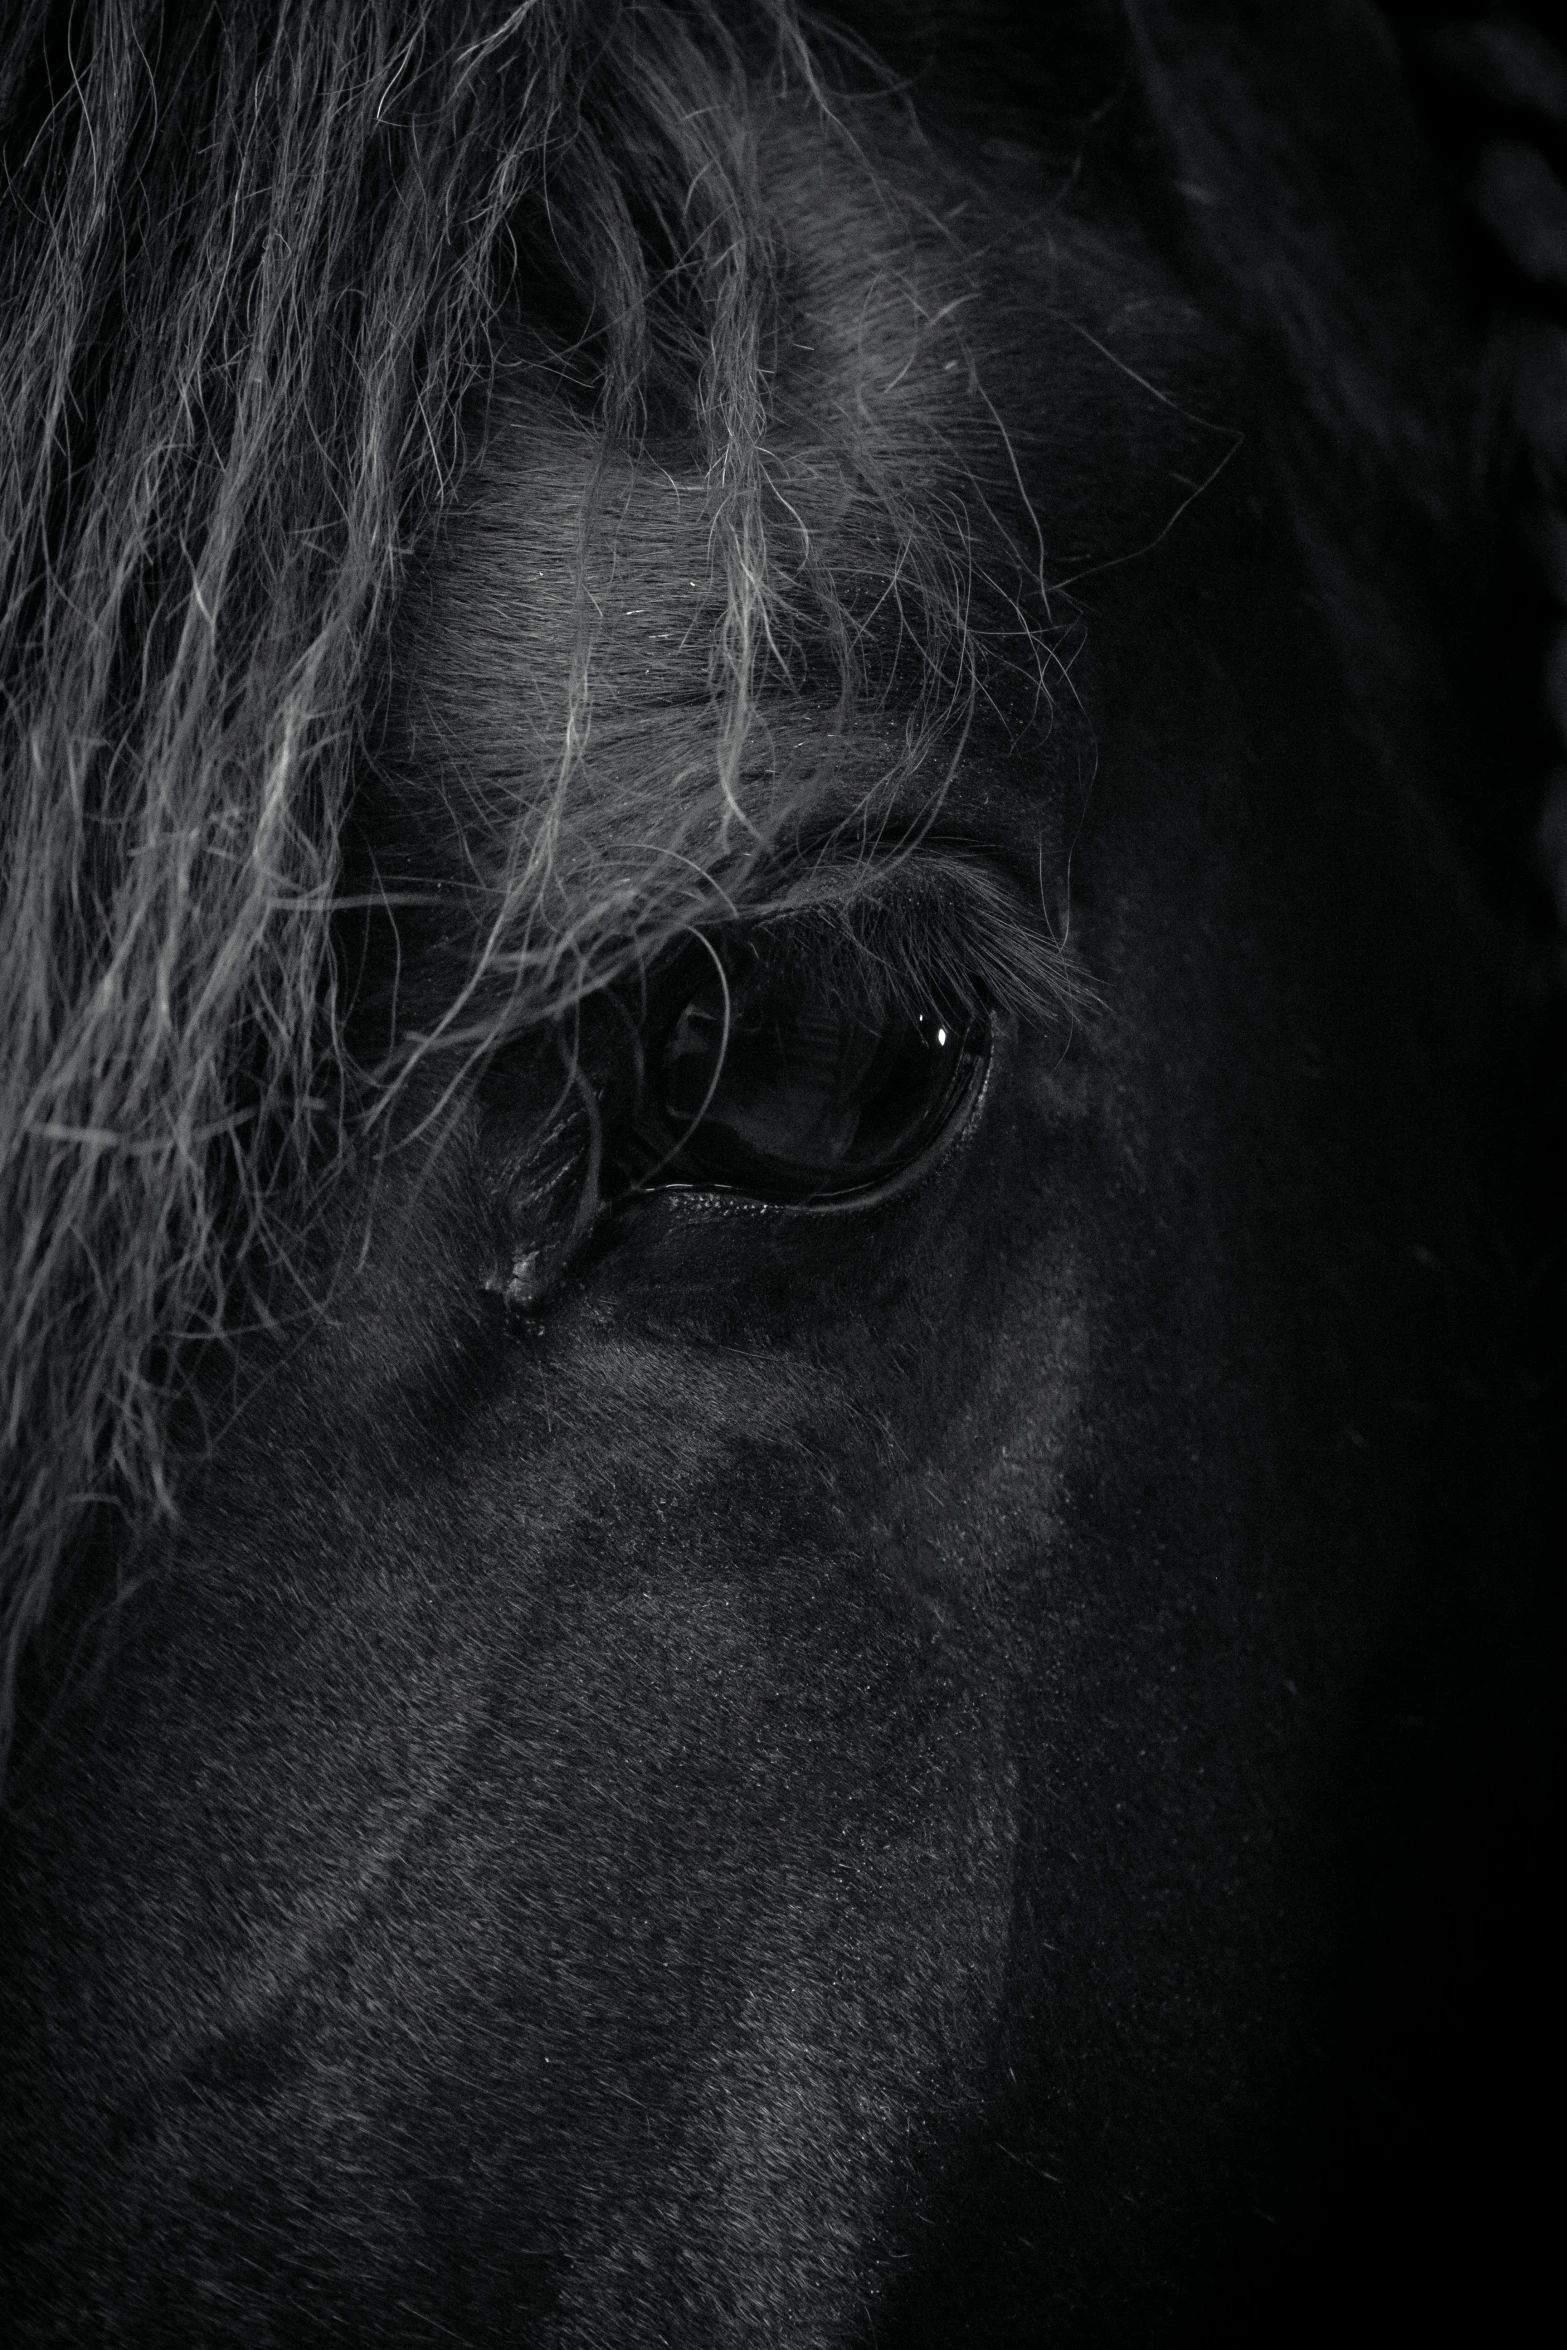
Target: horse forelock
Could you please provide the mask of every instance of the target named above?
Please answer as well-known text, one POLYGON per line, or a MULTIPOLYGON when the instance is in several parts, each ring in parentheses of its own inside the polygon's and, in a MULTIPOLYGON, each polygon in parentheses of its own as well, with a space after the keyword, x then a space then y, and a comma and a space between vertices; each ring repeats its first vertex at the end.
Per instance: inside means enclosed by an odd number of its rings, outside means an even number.
MULTIPOLYGON (((344 1047, 331 952, 341 829, 360 748, 367 669, 412 546, 461 472, 463 401, 488 372, 506 299, 537 277, 588 355, 602 413, 626 429, 649 377, 650 324, 688 241, 690 288, 742 323, 752 299, 743 88, 751 77, 807 67, 786 0, 741 11, 403 5, 182 11, 113 0, 91 13, 39 6, 14 24, 0 68, 7 188, 3 405, 8 427, 0 621, 7 773, 3 953, 4 1511, 8 1527, 0 1713, 8 1718, 18 1653, 93 1505, 172 1506, 165 1423, 180 1350, 232 1323, 239 1266, 286 1257, 342 1123, 344 1047)), ((701 397, 737 449, 751 349, 688 319, 717 355, 701 397)))

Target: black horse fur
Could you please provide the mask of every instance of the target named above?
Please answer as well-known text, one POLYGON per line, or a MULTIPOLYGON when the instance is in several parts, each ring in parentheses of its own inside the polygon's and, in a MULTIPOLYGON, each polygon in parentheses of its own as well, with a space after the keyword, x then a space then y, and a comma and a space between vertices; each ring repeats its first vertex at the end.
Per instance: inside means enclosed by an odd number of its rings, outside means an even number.
POLYGON ((1479 1904, 1523 1938, 1535 1702, 1515 1626, 1540 1540, 1518 910, 1482 844, 1519 747, 1488 683, 1507 549, 1476 454, 1484 327, 1392 32, 1359 0, 1289 10, 1155 0, 795 12, 788 0, 20 2, 0 43, 3 150, 4 1368, 3 2268, 8 2340, 153 2344, 1103 2343, 1313 2338, 1347 2299, 1387 2319, 1466 2305, 1497 2327, 1533 2225, 1505 2071, 1527 2048, 1531 1964, 1454 1916, 1479 1904), (990 1034, 984 1093, 904 1181, 828 1212, 623 1170, 650 1020, 742 935, 871 1023, 936 999, 990 1034))

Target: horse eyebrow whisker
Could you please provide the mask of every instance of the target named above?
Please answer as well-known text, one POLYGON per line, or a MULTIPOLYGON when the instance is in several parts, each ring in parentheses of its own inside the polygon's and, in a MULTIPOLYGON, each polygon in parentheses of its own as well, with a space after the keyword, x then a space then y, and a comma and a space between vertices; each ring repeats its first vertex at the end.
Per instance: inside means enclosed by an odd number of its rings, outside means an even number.
POLYGON ((1092 978, 1054 929, 1047 912, 986 857, 969 847, 928 839, 919 846, 852 858, 829 854, 803 866, 748 916, 758 928, 796 923, 820 929, 823 948, 908 996, 947 992, 1029 1023, 1066 1020, 1074 1027, 1087 1024, 1103 1002, 1092 978))

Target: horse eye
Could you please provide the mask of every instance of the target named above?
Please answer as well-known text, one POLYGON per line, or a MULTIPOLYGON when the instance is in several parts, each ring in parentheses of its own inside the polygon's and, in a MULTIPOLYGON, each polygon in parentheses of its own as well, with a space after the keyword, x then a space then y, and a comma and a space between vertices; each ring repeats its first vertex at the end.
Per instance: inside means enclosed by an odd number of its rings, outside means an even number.
POLYGON ((971 1010, 933 997, 917 1009, 872 1000, 793 957, 748 945, 729 947, 684 993, 678 1009, 649 1034, 638 1128, 641 1186, 674 1183, 735 1191, 781 1204, 809 1206, 880 1193, 927 1159, 971 1104, 988 1061, 989 1023, 971 1010))

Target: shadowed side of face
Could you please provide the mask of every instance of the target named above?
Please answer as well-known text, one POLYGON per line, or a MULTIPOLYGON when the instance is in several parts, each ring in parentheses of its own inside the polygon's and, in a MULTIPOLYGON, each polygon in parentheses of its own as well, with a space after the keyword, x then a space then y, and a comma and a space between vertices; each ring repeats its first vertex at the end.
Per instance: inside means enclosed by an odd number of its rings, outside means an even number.
MULTIPOLYGON (((535 909, 467 999, 490 1046, 429 1049, 319 1327, 253 1364, 242 1406, 189 1497, 183 1539, 127 1614, 108 1691, 23 1783, 15 2012, 38 2306, 139 2341, 230 2324, 260 2341, 837 2342, 919 2313, 907 2294, 969 2179, 1024 2168, 1030 2200, 1006 2256, 1056 2318, 1136 2340, 1273 2186, 1333 1918, 1320 1852, 1357 1667, 1434 1536, 1456 1298, 1418 1270, 1461 1254, 1477 1182, 1463 1069, 1482 950, 1420 802, 1389 788, 1324 625, 1243 368, 1136 236, 1056 217, 1015 254, 1011 180, 930 230, 786 120, 775 131, 785 273, 767 457, 779 648, 723 792, 714 485, 676 429, 636 453, 599 444, 543 369, 520 368, 398 632, 392 725, 362 827, 407 910, 376 1018, 434 1035, 509 875, 531 874, 535 909), (611 1182, 613 1106, 657 1077, 713 959, 767 929, 757 1026, 827 1017, 829 942, 863 964, 924 925, 943 971, 972 962, 986 1075, 897 1184, 821 1208, 700 1171, 611 1182), (582 1010, 569 1054, 517 1012, 519 977, 583 960, 614 983, 582 1010), (980 654, 943 699, 919 663, 941 582, 969 583, 980 654), (1066 916, 1102 1005, 1076 1021, 1004 972, 1059 956, 1066 916), (547 1152, 586 1096, 600 1106, 564 1213, 547 1152), (517 1308, 506 1279, 562 1223, 569 1237, 517 1308), (615 964, 610 944, 653 903, 667 916, 653 948, 615 964), (1250 436, 1245 448, 1207 420, 1216 380, 1250 436), (810 926, 869 895, 883 928, 810 926)), ((1417 782, 1436 759, 1424 656, 1398 642, 1382 714, 1417 782)), ((891 189, 917 173, 888 137, 891 189)))

